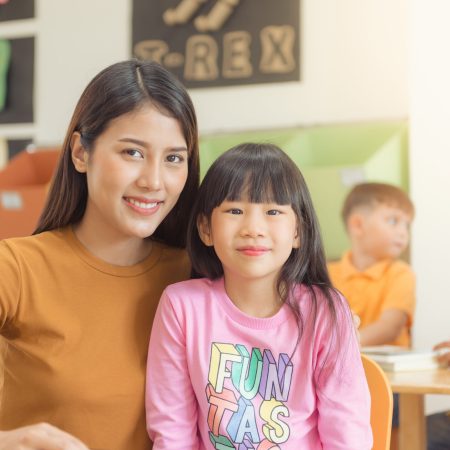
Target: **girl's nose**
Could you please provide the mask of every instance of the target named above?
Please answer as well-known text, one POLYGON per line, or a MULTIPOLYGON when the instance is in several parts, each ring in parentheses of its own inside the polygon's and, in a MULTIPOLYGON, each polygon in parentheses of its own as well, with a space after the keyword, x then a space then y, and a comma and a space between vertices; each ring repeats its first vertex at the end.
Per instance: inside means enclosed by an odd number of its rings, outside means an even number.
POLYGON ((263 221, 256 215, 251 214, 244 221, 241 231, 241 235, 254 238, 264 235, 263 221))

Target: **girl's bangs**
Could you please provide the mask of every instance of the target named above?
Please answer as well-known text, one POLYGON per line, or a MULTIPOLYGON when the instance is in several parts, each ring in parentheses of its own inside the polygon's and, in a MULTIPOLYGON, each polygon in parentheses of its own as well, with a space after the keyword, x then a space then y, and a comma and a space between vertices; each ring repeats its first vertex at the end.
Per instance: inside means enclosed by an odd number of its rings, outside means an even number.
POLYGON ((278 164, 273 165, 265 164, 261 167, 246 167, 242 165, 237 165, 228 178, 227 186, 225 190, 227 193, 223 200, 235 201, 242 200, 246 200, 255 203, 273 203, 283 205, 293 204, 293 196, 290 194, 296 190, 293 181, 289 182, 288 173, 278 164))

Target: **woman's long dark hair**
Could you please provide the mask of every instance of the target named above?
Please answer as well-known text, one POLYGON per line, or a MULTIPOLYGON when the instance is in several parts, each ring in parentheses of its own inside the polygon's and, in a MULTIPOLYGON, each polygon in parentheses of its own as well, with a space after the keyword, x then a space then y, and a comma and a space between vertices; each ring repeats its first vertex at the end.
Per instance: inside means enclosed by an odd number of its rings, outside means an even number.
POLYGON ((76 171, 72 161, 70 141, 74 132, 79 132, 82 138, 82 143, 87 151, 94 151, 96 139, 102 134, 113 119, 139 109, 148 104, 158 108, 162 113, 174 118, 179 122, 188 147, 188 178, 176 205, 155 231, 152 237, 170 245, 184 247, 190 209, 197 193, 199 180, 199 157, 197 120, 192 102, 184 86, 171 74, 157 63, 134 60, 127 60, 109 66, 92 79, 82 94, 75 109, 63 143, 61 155, 45 206, 34 234, 55 229, 79 222, 82 218, 86 208, 88 192, 86 174, 76 171))
POLYGON ((337 325, 337 308, 344 307, 345 313, 349 318, 349 312, 331 283, 328 273, 319 225, 307 185, 300 171, 293 161, 277 146, 270 144, 245 143, 237 146, 222 154, 211 166, 201 184, 195 205, 192 212, 188 230, 187 247, 192 263, 195 275, 215 279, 223 276, 223 267, 213 247, 208 247, 201 240, 197 228, 198 218, 205 218, 209 223, 214 209, 226 200, 231 201, 242 200, 243 196, 249 201, 255 203, 274 203, 282 205, 290 205, 296 214, 298 226, 297 232, 300 239, 300 249, 294 249, 280 271, 277 282, 277 288, 280 298, 292 308, 298 320, 299 326, 299 334, 297 345, 302 336, 305 326, 305 322, 298 304, 292 295, 296 285, 303 284, 311 292, 312 312, 307 324, 315 325, 318 310, 317 291, 322 292, 330 313, 332 330, 337 334, 333 336, 339 340, 337 325))

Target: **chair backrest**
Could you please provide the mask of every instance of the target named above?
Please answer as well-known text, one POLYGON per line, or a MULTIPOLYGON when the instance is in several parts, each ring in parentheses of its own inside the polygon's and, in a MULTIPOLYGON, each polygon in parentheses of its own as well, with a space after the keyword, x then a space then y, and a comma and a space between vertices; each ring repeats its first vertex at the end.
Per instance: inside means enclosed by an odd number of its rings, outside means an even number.
POLYGON ((385 374, 378 364, 365 355, 361 355, 362 361, 366 376, 371 396, 371 424, 373 435, 373 450, 389 450, 392 423, 393 401, 392 390, 385 374))

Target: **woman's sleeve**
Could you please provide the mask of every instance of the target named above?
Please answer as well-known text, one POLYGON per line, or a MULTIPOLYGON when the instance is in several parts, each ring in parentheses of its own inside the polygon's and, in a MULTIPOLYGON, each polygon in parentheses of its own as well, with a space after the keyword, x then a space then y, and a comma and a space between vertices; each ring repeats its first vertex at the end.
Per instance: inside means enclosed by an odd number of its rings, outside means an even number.
POLYGON ((185 330, 180 321, 168 295, 165 290, 160 301, 153 325, 150 341, 147 365, 146 396, 146 416, 148 433, 154 444, 152 450, 198 450, 197 423, 197 402, 190 379, 187 362, 186 351, 185 330))
POLYGON ((370 423, 370 395, 361 359, 358 343, 349 308, 343 298, 334 293, 336 300, 336 321, 333 321, 331 315, 325 306, 318 316, 319 320, 316 337, 317 359, 315 370, 315 380, 317 388, 318 428, 324 450, 368 450, 372 448, 372 433, 370 423))
POLYGON ((14 255, 5 241, 0 242, 0 334, 2 334, 5 328, 15 317, 19 303, 20 293, 20 277, 18 265, 14 255))

